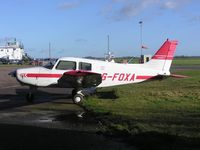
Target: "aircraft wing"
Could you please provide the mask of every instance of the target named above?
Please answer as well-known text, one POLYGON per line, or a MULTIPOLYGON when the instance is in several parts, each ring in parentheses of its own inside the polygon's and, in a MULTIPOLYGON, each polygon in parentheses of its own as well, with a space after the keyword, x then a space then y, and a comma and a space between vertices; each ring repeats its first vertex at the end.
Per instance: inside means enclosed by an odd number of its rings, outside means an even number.
POLYGON ((87 71, 79 70, 74 70, 76 71, 72 70, 74 71, 69 71, 64 73, 60 79, 58 80, 58 84, 62 85, 66 87, 79 88, 84 88, 97 87, 100 83, 101 85, 102 79, 101 74, 87 71))

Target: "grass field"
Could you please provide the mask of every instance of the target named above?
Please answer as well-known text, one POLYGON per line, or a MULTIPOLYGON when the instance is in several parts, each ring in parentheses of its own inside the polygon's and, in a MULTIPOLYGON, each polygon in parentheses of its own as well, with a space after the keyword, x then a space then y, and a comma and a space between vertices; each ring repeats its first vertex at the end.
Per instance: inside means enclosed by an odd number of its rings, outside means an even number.
POLYGON ((195 57, 197 58, 193 57, 187 57, 183 58, 174 58, 173 63, 172 61, 172 65, 200 65, 200 57, 195 57))
MULTIPOLYGON (((150 133, 158 134, 163 136, 172 136, 186 139, 184 138, 195 139, 200 139, 200 70, 192 70, 188 71, 181 71, 176 73, 191 76, 188 78, 184 78, 180 79, 174 78, 168 78, 164 80, 159 81, 155 81, 145 82, 140 84, 136 84, 120 86, 109 88, 100 89, 96 95, 88 98, 88 100, 84 101, 83 106, 91 112, 95 114, 102 122, 105 127, 106 131, 111 133, 109 134, 121 134, 134 136, 139 135, 150 133)), ((156 142, 160 141, 160 135, 157 138, 156 142)), ((148 140, 148 141, 152 141, 152 134, 148 140)), ((144 146, 144 142, 139 141, 142 143, 139 147, 144 146)), ((148 136, 144 136, 142 140, 146 138, 148 136)), ((173 147, 177 147, 174 144, 173 147)), ((153 149, 157 149, 154 146, 153 149)))

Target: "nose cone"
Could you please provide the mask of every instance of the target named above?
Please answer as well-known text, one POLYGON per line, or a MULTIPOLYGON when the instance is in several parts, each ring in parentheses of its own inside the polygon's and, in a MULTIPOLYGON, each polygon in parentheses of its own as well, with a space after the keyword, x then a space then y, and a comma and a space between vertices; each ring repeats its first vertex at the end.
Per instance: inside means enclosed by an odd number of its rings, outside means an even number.
POLYGON ((16 70, 15 70, 9 73, 8 75, 12 76, 10 77, 15 77, 18 82, 21 83, 22 83, 22 79, 23 79, 20 74, 20 73, 22 69, 18 69, 16 70))
POLYGON ((23 72, 24 69, 17 69, 13 71, 8 74, 9 75, 12 77, 15 77, 17 81, 21 84, 25 83, 24 82, 23 77, 22 73, 23 75, 22 71, 23 72))
POLYGON ((15 70, 11 72, 7 75, 10 75, 12 77, 16 77, 16 74, 17 70, 15 70))
POLYGON ((11 72, 10 74, 16 77, 17 81, 21 84, 24 85, 28 85, 26 84, 31 85, 35 85, 37 84, 37 80, 36 77, 29 77, 28 74, 35 74, 39 73, 39 69, 40 69, 39 67, 36 67, 32 68, 24 68, 18 69, 14 72, 11 72))

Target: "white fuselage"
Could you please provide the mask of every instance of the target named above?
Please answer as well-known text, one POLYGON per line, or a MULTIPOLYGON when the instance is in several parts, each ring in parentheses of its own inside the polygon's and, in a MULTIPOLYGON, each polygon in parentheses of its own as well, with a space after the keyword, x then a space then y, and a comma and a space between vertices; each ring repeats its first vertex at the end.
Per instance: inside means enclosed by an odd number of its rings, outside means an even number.
POLYGON ((49 86, 70 87, 70 83, 62 83, 67 81, 70 82, 70 80, 59 80, 64 78, 66 74, 74 71, 79 72, 83 71, 90 72, 90 74, 100 74, 102 78, 101 84, 98 84, 98 87, 105 87, 119 85, 135 83, 141 82, 152 78, 156 76, 169 76, 170 74, 169 70, 172 62, 178 41, 174 40, 168 40, 168 38, 155 54, 149 62, 142 64, 125 64, 110 62, 95 60, 79 58, 67 57, 61 58, 56 62, 54 66, 52 65, 45 67, 35 67, 23 69, 17 69, 16 74, 17 80, 22 83, 32 86, 40 86, 45 87, 49 86))
MULTIPOLYGON (((58 81, 62 76, 64 73, 69 71, 76 70, 85 70, 101 74, 102 76, 102 83, 97 87, 105 87, 118 85, 136 83, 144 81, 153 77, 160 74, 159 70, 149 69, 147 65, 141 64, 124 64, 111 62, 107 62, 98 60, 93 60, 80 58, 66 57, 58 60, 55 64, 52 69, 48 69, 44 67, 34 67, 22 69, 18 69, 17 72, 17 79, 22 83, 35 86, 39 86, 43 87, 50 86, 56 86, 58 85, 58 81), (74 66, 68 69, 63 69, 64 68, 64 62, 70 62, 70 64, 70 66, 72 61, 74 66), (86 67, 81 67, 85 65, 86 63, 86 66, 90 66, 89 69, 86 67), (63 64, 61 65, 60 60, 63 64)), ((69 64, 65 64, 65 65, 69 65, 69 64)))

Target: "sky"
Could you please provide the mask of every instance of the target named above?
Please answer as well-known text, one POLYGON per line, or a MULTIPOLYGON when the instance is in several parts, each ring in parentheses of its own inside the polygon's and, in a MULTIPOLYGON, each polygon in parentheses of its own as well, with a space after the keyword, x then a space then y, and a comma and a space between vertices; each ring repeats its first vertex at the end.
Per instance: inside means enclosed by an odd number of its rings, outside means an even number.
POLYGON ((35 58, 39 58, 48 57, 49 42, 51 45, 51 56, 56 58, 60 57, 69 56, 82 57, 86 56, 103 57, 107 50, 107 34, 110 38, 110 49, 116 57, 123 56, 139 56, 141 52, 140 49, 140 32, 141 27, 139 23, 142 20, 142 38, 143 44, 149 48, 144 50, 143 49, 143 54, 154 54, 156 50, 160 47, 167 38, 180 41, 179 42, 176 53, 176 55, 194 56, 200 56, 200 0, 47 0, 0 0, 0 16, 1 20, 0 27, 0 41, 1 45, 5 41, 14 37, 23 42, 26 53, 35 58))

